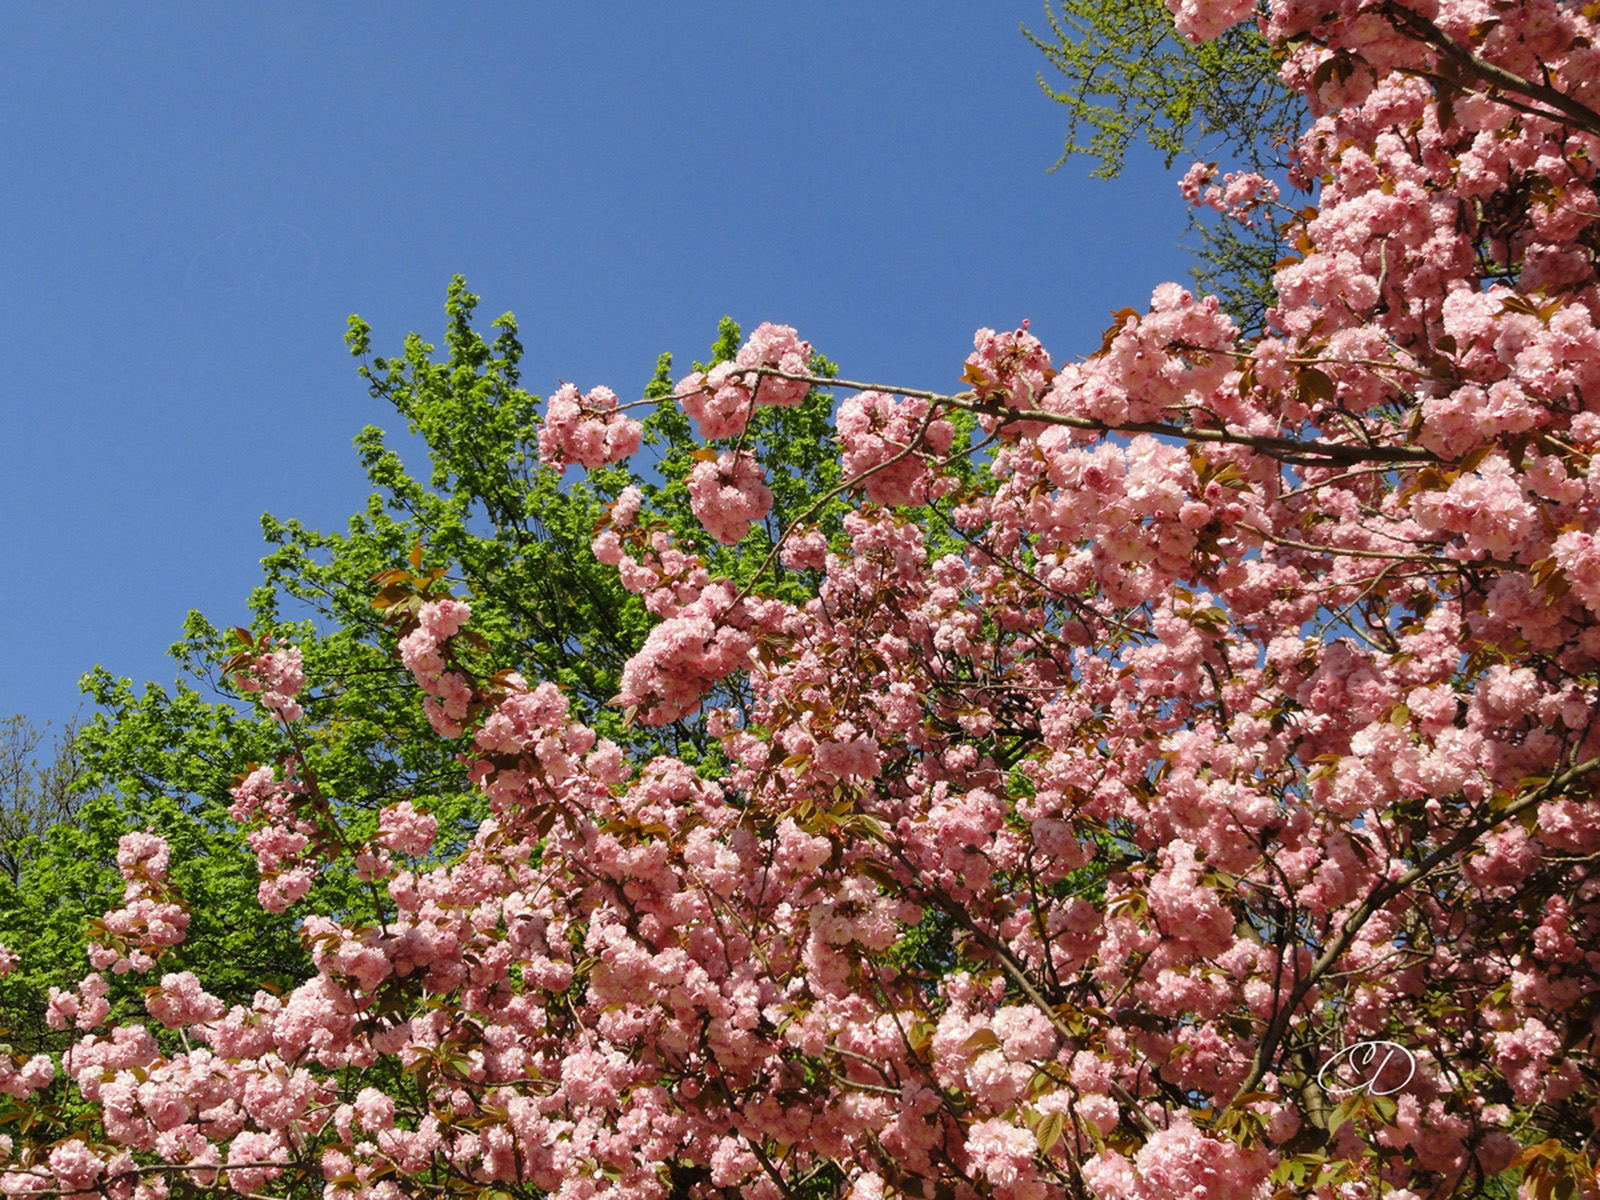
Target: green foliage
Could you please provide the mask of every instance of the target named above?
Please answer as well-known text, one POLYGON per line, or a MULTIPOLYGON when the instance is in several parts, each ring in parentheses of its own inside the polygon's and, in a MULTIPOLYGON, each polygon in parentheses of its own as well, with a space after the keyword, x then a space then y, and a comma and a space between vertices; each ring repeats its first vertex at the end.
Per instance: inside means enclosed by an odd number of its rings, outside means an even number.
POLYGON ((957 929, 953 918, 938 908, 929 906, 925 911, 919 924, 908 929, 889 951, 890 958, 899 966, 935 977, 955 969, 961 962, 956 943, 957 929))
MULTIPOLYGON (((1304 101, 1277 80, 1278 58, 1251 23, 1237 25, 1215 40, 1194 46, 1177 35, 1163 0, 1059 0, 1045 8, 1052 35, 1047 38, 1022 30, 1065 80, 1058 89, 1039 75, 1041 89, 1068 110, 1068 131, 1058 167, 1077 154, 1098 160, 1092 176, 1108 180, 1121 173, 1129 147, 1140 134, 1170 167, 1181 156, 1194 159, 1223 158, 1245 169, 1271 175, 1281 173, 1294 134, 1305 126, 1304 101)), ((1266 222, 1250 231, 1233 222, 1191 217, 1191 231, 1199 235, 1192 274, 1200 290, 1216 294, 1247 331, 1261 328, 1271 297, 1272 266, 1283 254, 1276 231, 1266 222)))
MULTIPOLYGON (((71 988, 87 969, 85 927, 119 899, 123 885, 115 863, 118 838, 129 830, 150 828, 168 838, 172 854, 171 878, 191 908, 189 933, 181 953, 161 969, 195 968, 226 1000, 248 1000, 260 986, 287 988, 310 972, 292 920, 272 917, 257 904, 255 861, 242 833, 227 815, 228 789, 244 766, 273 757, 281 746, 272 726, 228 703, 211 701, 188 682, 180 682, 172 694, 152 685, 136 696, 129 683, 98 669, 84 680, 85 690, 115 717, 98 716, 77 738, 83 785, 93 791, 70 820, 54 825, 27 860, 17 881, 0 880, 0 939, 21 958, 17 971, 0 982, 0 1020, 18 1050, 61 1049, 73 1034, 47 1031, 43 1018, 48 987, 71 988)), ((370 904, 349 878, 335 874, 318 881, 311 899, 338 912, 369 912, 370 904)), ((172 649, 194 682, 202 682, 197 649, 219 638, 197 614, 190 614, 183 640, 172 649)), ((142 1012, 138 989, 150 979, 112 976, 114 1013, 142 1012)))
MULTIPOLYGON (((343 531, 320 531, 267 513, 263 582, 247 600, 253 639, 272 636, 300 646, 307 679, 303 718, 286 730, 243 699, 223 666, 239 648, 234 631, 191 612, 171 653, 181 673, 172 690, 134 685, 98 668, 83 683, 102 712, 72 740, 74 786, 94 792, 70 821, 40 828, 15 876, 0 879, 0 940, 22 957, 20 969, 0 983, 0 1020, 17 1050, 62 1049, 76 1032, 47 1030, 43 1002, 49 987, 72 988, 87 969, 85 927, 118 901, 122 886, 115 862, 119 836, 134 828, 159 832, 172 846, 171 880, 193 913, 187 938, 157 970, 192 970, 225 1002, 248 1002, 259 986, 287 990, 312 974, 295 916, 262 910, 254 854, 228 811, 238 777, 293 750, 331 803, 348 842, 367 839, 383 807, 407 799, 439 818, 438 857, 454 855, 484 813, 452 743, 434 734, 422 709, 420 691, 401 662, 373 580, 418 553, 418 573, 441 573, 440 585, 468 595, 485 649, 470 667, 481 679, 506 669, 561 686, 577 717, 626 748, 637 762, 667 752, 717 778, 726 764, 697 717, 656 728, 631 725, 614 705, 623 665, 641 646, 654 620, 590 547, 612 501, 629 485, 639 486, 677 544, 703 552, 713 575, 762 590, 799 603, 816 594, 820 574, 784 568, 773 552, 784 530, 798 520, 819 527, 840 550, 852 498, 842 493, 831 393, 818 388, 795 408, 759 407, 742 437, 702 445, 678 404, 667 401, 645 415, 645 475, 623 464, 564 477, 538 464, 539 399, 520 388, 521 348, 512 316, 500 316, 489 341, 472 326, 476 300, 458 276, 448 290, 443 352, 411 333, 396 356, 374 357, 369 326, 352 316, 346 341, 372 396, 387 403, 427 445, 431 464, 426 480, 411 474, 378 427, 365 427, 354 440, 373 493, 343 531), (737 546, 713 545, 691 512, 686 481, 697 460, 732 449, 754 449, 767 469, 774 510, 737 546)), ((355 924, 382 920, 386 897, 355 877, 348 861, 319 875, 303 906, 355 924)), ((901 512, 923 528, 932 554, 969 554, 973 547, 948 519, 954 498, 901 512)), ((908 936, 904 954, 950 954, 950 931, 936 918, 908 936)), ((142 1018, 141 975, 112 978, 113 1018, 142 1018)), ((742 341, 738 324, 724 318, 706 367, 733 357, 742 341)), ((961 457, 955 465, 966 495, 995 486, 980 462, 961 457)), ((663 354, 643 392, 647 399, 671 397, 671 358, 663 354)), ((732 683, 707 705, 744 710, 750 698, 732 683)), ((955 456, 974 447, 975 421, 958 413, 955 456)), ((833 378, 835 366, 816 354, 812 373, 833 378)))
POLYGON ((50 740, 42 766, 37 754, 45 742, 45 731, 37 728, 21 713, 0 721, 0 872, 14 884, 19 880, 24 864, 37 850, 39 842, 53 826, 71 820, 84 795, 76 786, 81 780, 82 766, 78 748, 76 718, 50 740))
MULTIPOLYGON (((623 664, 641 646, 653 619, 589 547, 609 503, 630 483, 643 488, 679 543, 706 549, 713 572, 747 584, 786 524, 839 482, 829 394, 816 392, 797 408, 759 410, 744 441, 770 466, 775 514, 738 547, 707 547, 683 483, 700 447, 678 405, 663 403, 646 420, 648 444, 658 457, 649 479, 617 466, 565 478, 538 465, 539 399, 520 387, 521 346, 510 314, 495 320, 492 342, 472 327, 476 299, 458 276, 448 288, 444 354, 412 333, 394 357, 372 357, 370 327, 352 316, 346 340, 372 395, 390 405, 428 446, 431 470, 425 481, 411 475, 376 426, 361 430, 354 442, 374 493, 342 532, 324 532, 266 514, 264 580, 247 602, 254 630, 300 646, 308 681, 292 742, 353 841, 371 835, 381 808, 407 798, 440 819, 439 856, 453 854, 481 818, 481 799, 456 760, 457 746, 434 735, 374 597, 373 577, 405 561, 414 546, 473 607, 473 626, 492 647, 474 667, 482 677, 507 668, 560 685, 578 717, 640 757, 669 752, 716 774, 721 755, 692 718, 660 729, 630 726, 613 706, 623 664)), ((59 1048, 70 1035, 46 1030, 43 999, 49 986, 72 987, 86 970, 84 926, 115 903, 122 890, 115 864, 117 839, 130 829, 152 828, 173 845, 172 880, 192 910, 189 936, 160 970, 192 969, 227 1001, 248 1001, 259 984, 289 988, 312 972, 293 915, 274 916, 259 907, 254 854, 227 811, 237 777, 257 764, 275 762, 291 744, 281 726, 242 701, 220 667, 238 648, 232 632, 192 612, 171 652, 181 673, 173 690, 134 687, 97 668, 83 686, 103 711, 74 741, 80 785, 104 790, 69 823, 39 829, 28 863, 0 884, 0 941, 22 956, 23 965, 0 985, 0 1018, 17 1048, 59 1048)), ((380 918, 383 899, 343 869, 323 873, 304 904, 355 923, 380 918)), ((141 1011, 137 978, 113 979, 114 1015, 141 1011)), ((764 586, 797 596, 816 582, 793 577, 774 561, 764 586)), ((741 330, 725 318, 712 351, 714 363, 736 353, 741 330)), ((671 395, 671 358, 663 354, 644 392, 648 398, 671 395)), ((833 534, 847 505, 837 499, 812 516, 833 534)), ((731 693, 716 702, 740 706, 745 698, 731 693)), ((830 375, 834 368, 819 356, 813 369, 830 375)))
POLYGON ((1054 41, 1022 31, 1066 79, 1059 91, 1039 75, 1040 88, 1069 111, 1066 145, 1057 167, 1075 155, 1088 154, 1099 160, 1093 176, 1109 180, 1121 172, 1130 143, 1141 132, 1151 147, 1163 155, 1169 168, 1179 156, 1223 151, 1258 171, 1281 165, 1285 131, 1297 130, 1302 122, 1303 102, 1277 80, 1278 61, 1266 40, 1250 24, 1237 25, 1213 41, 1195 45, 1180 39, 1163 0, 1057 0, 1045 10, 1054 41), (1086 145, 1077 139, 1085 128, 1092 131, 1086 145))
POLYGON ((1276 266, 1285 253, 1279 234, 1270 223, 1260 222, 1254 230, 1242 228, 1237 222, 1220 219, 1201 220, 1195 212, 1190 214, 1190 231, 1200 238, 1200 245, 1189 247, 1195 258, 1190 272, 1201 294, 1217 294, 1224 310, 1231 314, 1245 332, 1259 332, 1264 328, 1266 310, 1277 302, 1272 281, 1276 266))

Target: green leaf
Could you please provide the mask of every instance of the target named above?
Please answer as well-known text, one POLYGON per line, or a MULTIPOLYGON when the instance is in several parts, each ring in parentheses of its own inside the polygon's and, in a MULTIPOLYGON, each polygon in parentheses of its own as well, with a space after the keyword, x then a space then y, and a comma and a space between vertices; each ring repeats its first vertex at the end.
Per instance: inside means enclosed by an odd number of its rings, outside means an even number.
POLYGON ((1064 1130, 1065 1114, 1058 1110, 1046 1114, 1034 1130, 1038 1149, 1041 1154, 1047 1154, 1061 1140, 1064 1130))

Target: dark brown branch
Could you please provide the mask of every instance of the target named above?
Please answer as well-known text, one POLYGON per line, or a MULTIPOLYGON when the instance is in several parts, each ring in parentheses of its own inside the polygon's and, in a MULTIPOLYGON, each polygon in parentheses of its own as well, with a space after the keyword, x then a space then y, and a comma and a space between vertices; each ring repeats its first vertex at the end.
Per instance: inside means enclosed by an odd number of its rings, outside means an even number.
POLYGON ((1183 440, 1246 446, 1289 465, 1316 466, 1377 462, 1428 464, 1443 461, 1424 448, 1408 446, 1370 446, 1241 433, 1159 422, 1122 422, 1113 424, 1082 417, 1036 409, 1015 409, 993 402, 979 401, 973 392, 951 394, 785 372, 770 368, 753 367, 734 374, 770 376, 823 388, 842 388, 859 392, 872 391, 903 396, 1010 422, 1027 421, 1063 426, 1101 434, 1144 433, 1183 440))
POLYGON ((1374 890, 1345 920, 1340 930, 1304 976, 1295 985, 1286 1003, 1280 1005, 1262 1040, 1252 1068, 1230 1103, 1236 1105, 1261 1082, 1294 1014, 1312 988, 1328 973, 1370 918, 1401 893, 1495 827, 1556 796, 1600 767, 1600 757, 1573 767, 1500 810, 1490 821, 1469 824, 1411 869, 1374 890))
POLYGON ((1532 81, 1480 58, 1441 30, 1431 21, 1394 0, 1387 0, 1382 9, 1395 27, 1434 48, 1462 72, 1493 89, 1504 89, 1538 101, 1562 115, 1543 113, 1536 114, 1556 120, 1565 120, 1585 132, 1600 137, 1600 113, 1545 83, 1532 81))

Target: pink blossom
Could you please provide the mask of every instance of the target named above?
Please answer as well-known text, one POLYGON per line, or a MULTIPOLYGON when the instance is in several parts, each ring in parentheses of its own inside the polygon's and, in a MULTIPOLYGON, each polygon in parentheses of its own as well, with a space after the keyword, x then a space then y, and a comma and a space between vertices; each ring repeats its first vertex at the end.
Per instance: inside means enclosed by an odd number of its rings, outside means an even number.
POLYGON ((93 1188, 104 1172, 105 1160, 95 1153, 82 1141, 75 1138, 56 1147, 49 1155, 49 1165, 60 1188, 68 1192, 88 1192, 93 1188))
POLYGON ((741 450, 738 454, 723 453, 713 462, 698 462, 689 474, 688 487, 692 511, 703 526, 720 542, 726 545, 736 544, 746 536, 751 522, 763 519, 772 507, 773 494, 765 484, 763 471, 753 454, 741 450))
POLYGON ((583 395, 572 384, 563 384, 549 399, 546 412, 538 437, 539 456, 544 464, 564 472, 567 465, 577 464, 591 470, 626 458, 639 450, 644 426, 639 421, 623 417, 618 410, 618 398, 609 388, 598 387, 583 395))
POLYGON ((55 1079, 55 1068, 49 1055, 36 1054, 17 1067, 10 1055, 0 1055, 0 1093, 18 1099, 25 1099, 50 1084, 55 1079))
POLYGON ((1208 41, 1218 37, 1230 27, 1250 18, 1255 12, 1254 0, 1168 0, 1168 8, 1173 14, 1178 30, 1192 42, 1208 41))
POLYGON ((149 1012, 167 1028, 172 1029, 215 1021, 223 1015, 224 1006, 220 1000, 206 992, 192 971, 164 975, 159 989, 146 997, 146 1006, 149 1012))
POLYGON ((744 431, 753 405, 793 406, 803 401, 808 389, 807 383, 757 375, 755 369, 766 368, 794 375, 809 372, 810 345, 798 339, 793 328, 762 323, 732 361, 716 365, 708 372, 695 372, 679 381, 674 391, 686 414, 697 423, 702 437, 710 440, 736 437, 744 431))
MULTIPOLYGON (((1194 163, 1180 183, 1180 190, 1186 200, 1193 205, 1212 208, 1247 226, 1254 225, 1253 211, 1262 204, 1276 204, 1281 196, 1277 185, 1255 172, 1226 173, 1222 186, 1207 186, 1216 175, 1215 164, 1194 163)), ((1193 7, 1192 3, 1183 7, 1193 7)))
POLYGON ((991 329, 980 329, 975 336, 975 352, 967 357, 967 378, 973 381, 975 394, 979 400, 993 400, 1011 407, 1026 409, 1036 407, 1054 375, 1049 354, 1035 336, 1028 332, 1027 320, 1014 332, 997 333, 991 329))
POLYGON ((289 1152, 280 1134, 243 1132, 237 1135, 231 1142, 226 1160, 228 1164, 250 1164, 227 1171, 226 1176, 231 1187, 241 1193, 258 1193, 267 1182, 281 1174, 281 1169, 274 1166, 261 1166, 262 1162, 283 1164, 288 1162, 289 1152))
POLYGON ((422 606, 417 615, 420 624, 436 642, 442 643, 455 636, 471 615, 470 605, 453 598, 446 598, 430 601, 422 606))
MULTIPOLYGON (((764 322, 758 326, 738 352, 735 361, 740 368, 766 367, 790 374, 806 374, 810 369, 811 345, 799 339, 794 328, 764 322)), ((758 402, 767 405, 790 407, 799 404, 805 397, 809 384, 767 377, 762 379, 756 394, 758 402)))
POLYGON ((1591 534, 1570 530, 1556 538, 1551 547, 1553 559, 1561 568, 1574 595, 1592 612, 1600 613, 1600 542, 1591 534))
POLYGON ((827 543, 825 535, 818 529, 791 532, 780 550, 780 560, 783 566, 792 570, 821 570, 826 563, 827 543))
MULTIPOLYGON (((109 975, 47 997, 47 1022, 78 1032, 59 1058, 0 1055, 0 1094, 84 1115, 50 1145, 0 1142, 8 1193, 82 1186, 118 1198, 213 1186, 395 1200, 431 1179, 587 1200, 711 1189, 766 1200, 831 1179, 855 1195, 1056 1200, 1075 1188, 1109 1200, 1268 1195, 1290 1150, 1327 1115, 1298 1058, 1363 1038, 1409 1038, 1418 1074, 1392 1104, 1345 1121, 1326 1147, 1339 1178, 1286 1183, 1335 1194, 1443 1195, 1600 1113, 1587 997, 1595 990, 1598 725, 1600 349, 1594 139, 1565 114, 1518 107, 1506 71, 1590 107, 1600 103, 1596 16, 1577 5, 1268 0, 1260 25, 1312 119, 1292 149, 1291 182, 1316 191, 1290 213, 1265 332, 1241 330, 1216 298, 1167 282, 1059 369, 1029 329, 978 333, 959 396, 868 391, 842 397, 837 424, 842 503, 728 580, 627 487, 587 537, 640 607, 610 715, 581 719, 605 695, 507 671, 480 682, 456 643, 471 613, 453 598, 423 604, 398 653, 487 815, 439 851, 437 821, 410 802, 321 794, 322 733, 282 731, 283 753, 231 787, 272 911, 305 900, 319 871, 367 885, 359 909, 294 914, 311 973, 292 990, 224 1003, 187 971, 138 989, 151 1019, 107 1028, 109 975), (971 460, 943 461, 969 414, 993 437, 971 460), (1460 46, 1448 90, 1422 19, 1460 46)), ((124 893, 88 941, 96 971, 149 971, 183 941, 188 918, 165 841, 133 832, 118 847, 124 893)), ((786 327, 762 325, 734 359, 681 382, 675 396, 709 439, 743 437, 757 405, 804 402, 811 349, 786 327)), ((691 512, 723 544, 738 543, 774 503, 753 448, 703 450, 687 481, 691 512)), ((554 464, 610 462, 637 443, 613 393, 563 387, 551 398, 540 449, 554 464)), ((235 660, 240 687, 287 720, 304 677, 294 650, 273 644, 235 660)), ((1262 177, 1205 165, 1183 176, 1186 198, 1248 220, 1279 197, 1262 177)), ((1211 37, 1252 14, 1236 0, 1178 0, 1181 31, 1211 37)))
POLYGON ((97 973, 92 973, 81 980, 75 992, 64 992, 55 987, 49 989, 47 1021, 51 1028, 62 1029, 70 1022, 81 1030, 90 1030, 99 1025, 110 1012, 110 1004, 105 998, 109 989, 103 977, 97 973))
POLYGON ((142 875, 155 880, 163 879, 170 863, 170 852, 164 839, 154 834, 136 832, 123 835, 119 840, 117 863, 126 880, 142 875))
POLYGON ((926 501, 932 481, 924 455, 943 455, 952 445, 954 430, 947 420, 929 420, 929 402, 916 398, 898 400, 882 393, 866 391, 845 399, 836 423, 844 449, 840 467, 848 478, 860 480, 870 501, 886 505, 912 504, 926 501))
POLYGON ((299 719, 304 712, 294 698, 306 683, 300 649, 294 646, 259 654, 234 678, 240 689, 248 693, 258 693, 262 704, 279 720, 285 723, 299 719))
POLYGON ((1034 1136, 1027 1129, 1000 1119, 991 1119, 972 1126, 968 1133, 967 1150, 974 1170, 983 1175, 1001 1196, 1044 1196, 1045 1188, 1034 1179, 1033 1158, 1037 1148, 1034 1136), (1029 1182, 1035 1183, 1031 1188, 1022 1186, 1029 1182))
POLYGON ((397 853, 413 856, 423 856, 431 849, 437 830, 437 820, 431 815, 418 811, 409 799, 384 809, 379 818, 380 837, 386 845, 397 853))

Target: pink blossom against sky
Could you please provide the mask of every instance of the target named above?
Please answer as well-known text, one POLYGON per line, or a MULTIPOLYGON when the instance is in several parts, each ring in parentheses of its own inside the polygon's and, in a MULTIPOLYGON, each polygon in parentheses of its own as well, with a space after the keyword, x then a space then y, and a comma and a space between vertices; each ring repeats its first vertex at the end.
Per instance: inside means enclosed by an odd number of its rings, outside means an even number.
POLYGON ((411 329, 439 343, 446 283, 458 271, 481 296, 484 321, 510 308, 521 320, 527 387, 547 397, 560 382, 641 390, 662 350, 673 351, 679 376, 708 348, 720 316, 791 325, 858 379, 955 388, 974 329, 1030 326, 1064 360, 1096 349, 1111 309, 1146 306, 1155 283, 1183 276, 1181 173, 1136 152, 1122 181, 1092 182, 1082 162, 1051 175, 1065 126, 1034 80, 1046 63, 1018 29, 1045 27, 1041 2, 822 4, 768 8, 724 2, 707 4, 350 10, 293 2, 251 10, 182 3, 135 11, 104 4, 15 10, 0 48, 0 206, 0 315, 10 346, 0 405, 6 627, 28 633, 0 641, 0 710, 62 721, 78 707, 77 678, 97 663, 136 681, 173 679, 165 653, 191 606, 223 625, 239 620, 259 573, 261 512, 339 529, 368 494, 349 440, 366 423, 389 427, 414 472, 427 475, 391 410, 368 397, 340 340, 351 311, 372 323, 375 351, 390 352, 411 329))

